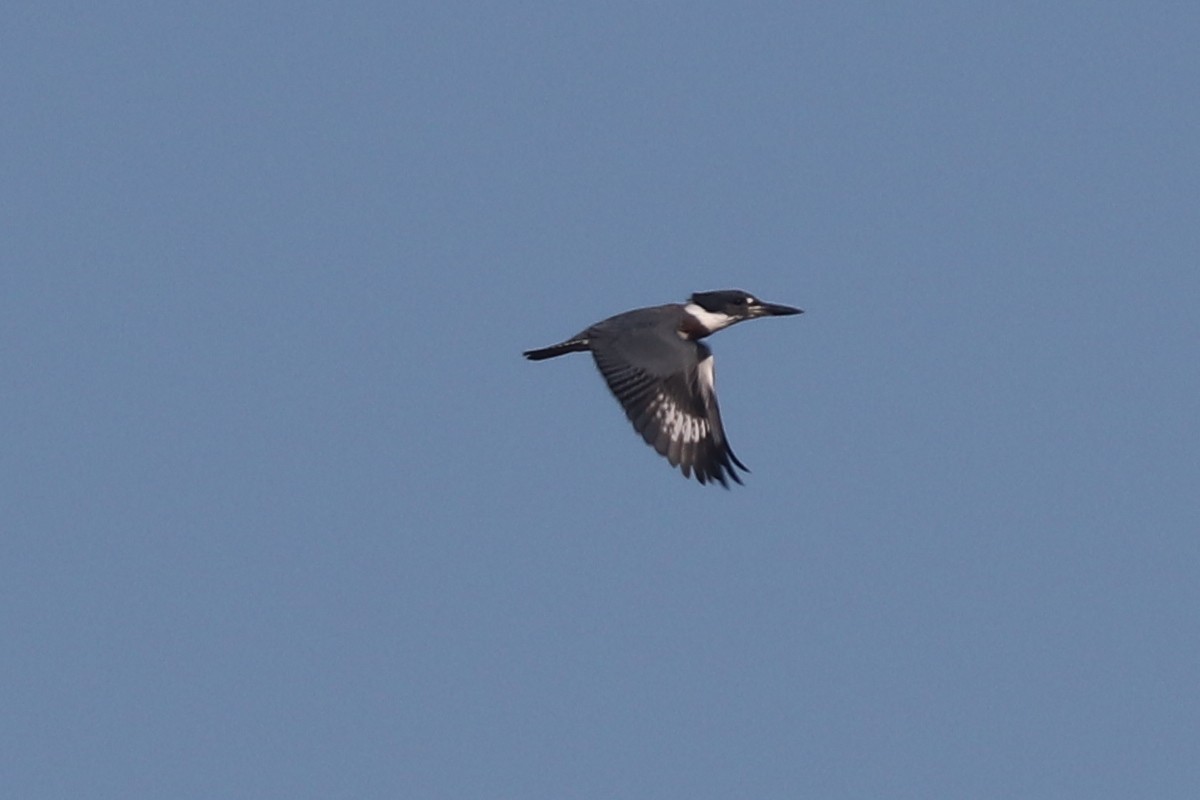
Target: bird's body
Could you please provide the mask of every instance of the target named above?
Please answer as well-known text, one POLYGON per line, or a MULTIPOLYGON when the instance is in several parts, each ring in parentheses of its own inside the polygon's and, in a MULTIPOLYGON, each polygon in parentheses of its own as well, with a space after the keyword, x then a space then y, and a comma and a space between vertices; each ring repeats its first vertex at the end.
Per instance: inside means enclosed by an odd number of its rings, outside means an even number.
POLYGON ((733 453, 725 436, 715 392, 712 352, 701 339, 727 326, 756 317, 798 314, 799 308, 763 303, 739 289, 693 294, 688 304, 671 304, 633 310, 602 320, 561 343, 523 353, 529 360, 542 360, 573 352, 590 351, 601 374, 644 440, 688 477, 693 476, 702 484, 711 480, 728 487, 728 477, 741 484, 736 468, 749 471, 733 453))

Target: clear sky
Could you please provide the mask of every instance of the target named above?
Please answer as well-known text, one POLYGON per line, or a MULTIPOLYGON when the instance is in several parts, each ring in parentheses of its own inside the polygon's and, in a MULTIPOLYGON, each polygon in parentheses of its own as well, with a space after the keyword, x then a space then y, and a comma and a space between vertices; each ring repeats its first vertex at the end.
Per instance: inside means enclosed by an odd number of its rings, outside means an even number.
POLYGON ((0 518, 0 794, 15 798, 1197 798, 1200 781, 1200 10, 1185 3, 71 3, 15 1, 0 16, 0 390, 3 394, 0 518), (739 326, 711 340, 728 436, 753 473, 730 492, 685 481, 636 437, 585 354, 533 365, 519 356, 623 310, 736 287, 808 313, 739 326))

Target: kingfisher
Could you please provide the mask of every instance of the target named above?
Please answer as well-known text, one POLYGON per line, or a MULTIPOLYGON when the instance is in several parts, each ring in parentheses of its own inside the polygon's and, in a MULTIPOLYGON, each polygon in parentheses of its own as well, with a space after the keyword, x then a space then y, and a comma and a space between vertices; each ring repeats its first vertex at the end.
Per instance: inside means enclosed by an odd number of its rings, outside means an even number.
POLYGON ((597 367, 635 429, 673 467, 679 467, 685 478, 693 477, 701 484, 716 482, 729 489, 728 479, 743 484, 737 470, 750 472, 731 450, 723 427, 716 395, 712 352, 702 339, 743 320, 804 313, 799 308, 764 302, 741 289, 692 293, 687 303, 661 305, 627 311, 594 324, 573 337, 547 347, 523 352, 525 359, 538 361, 576 352, 591 352, 597 367))

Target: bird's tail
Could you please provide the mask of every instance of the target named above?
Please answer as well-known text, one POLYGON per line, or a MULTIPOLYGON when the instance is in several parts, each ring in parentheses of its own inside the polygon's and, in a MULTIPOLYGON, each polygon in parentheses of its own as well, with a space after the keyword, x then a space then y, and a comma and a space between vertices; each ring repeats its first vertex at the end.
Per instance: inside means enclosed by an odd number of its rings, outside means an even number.
POLYGON ((590 343, 586 337, 577 336, 563 342, 544 348, 527 351, 523 353, 525 358, 535 361, 547 359, 574 352, 589 351, 590 343))

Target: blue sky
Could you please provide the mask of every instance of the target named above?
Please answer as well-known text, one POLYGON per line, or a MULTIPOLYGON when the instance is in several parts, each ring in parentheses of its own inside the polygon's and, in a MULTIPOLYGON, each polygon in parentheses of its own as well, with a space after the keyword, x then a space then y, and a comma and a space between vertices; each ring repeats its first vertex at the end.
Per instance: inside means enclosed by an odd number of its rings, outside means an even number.
POLYGON ((1200 12, 1178 4, 1092 4, 494 3, 19 3, 8 6, 0 32, 0 225, 3 424, 0 782, 6 796, 30 798, 631 797, 1194 797, 1200 789, 1200 369, 1200 101, 1200 12), (804 316, 740 326, 712 340, 728 436, 753 473, 732 492, 684 481, 638 440, 585 355, 532 365, 519 357, 616 312, 734 286, 808 311, 804 316))

